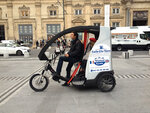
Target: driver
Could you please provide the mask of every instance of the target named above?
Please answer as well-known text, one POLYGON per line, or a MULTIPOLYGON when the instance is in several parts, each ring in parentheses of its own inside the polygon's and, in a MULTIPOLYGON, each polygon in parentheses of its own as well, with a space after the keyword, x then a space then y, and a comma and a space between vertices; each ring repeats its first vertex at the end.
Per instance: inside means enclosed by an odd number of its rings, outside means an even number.
MULTIPOLYGON (((80 40, 78 38, 78 33, 76 32, 72 32, 70 36, 71 36, 72 41, 71 43, 71 47, 68 53, 63 56, 60 57, 57 65, 56 72, 59 76, 61 74, 62 64, 63 66, 63 61, 68 62, 68 65, 66 69, 67 73, 67 77, 69 80, 70 76, 70 72, 73 65, 75 63, 81 60, 82 60, 82 59, 84 52, 84 47, 80 40)), ((61 86, 68 86, 67 82, 66 82, 61 86)))

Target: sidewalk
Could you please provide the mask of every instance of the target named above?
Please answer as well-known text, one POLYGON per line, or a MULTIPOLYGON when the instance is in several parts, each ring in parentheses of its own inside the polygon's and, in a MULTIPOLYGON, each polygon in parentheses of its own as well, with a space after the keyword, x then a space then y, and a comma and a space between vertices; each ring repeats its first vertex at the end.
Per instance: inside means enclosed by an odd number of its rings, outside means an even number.
POLYGON ((136 75, 150 74, 150 57, 145 56, 144 58, 139 56, 133 56, 135 57, 131 57, 128 59, 117 58, 113 58, 113 67, 115 74, 120 75, 125 75, 129 74, 127 75, 138 74, 136 75))
POLYGON ((43 66, 43 62, 42 62, 38 60, 18 60, 18 58, 16 62, 16 60, 9 59, 8 61, 8 59, 3 61, 1 59, 0 62, 0 97, 9 91, 16 87, 27 79, 31 74, 37 70, 42 66, 43 66))
MULTIPOLYGON (((95 89, 77 89, 73 87, 62 87, 61 85, 63 82, 60 84, 52 80, 50 82, 48 88, 44 91, 39 93, 35 92, 29 87, 28 83, 2 104, 0 106, 0 112, 3 113, 12 113, 10 112, 17 113, 102 113, 149 113, 150 109, 149 107, 150 99, 149 101, 150 93, 150 78, 123 78, 121 79, 116 77, 117 84, 113 91, 109 93, 103 93, 95 89)), ((116 76, 120 74, 123 76, 128 74, 132 75, 148 74, 150 73, 150 58, 135 58, 125 59, 117 58, 113 58, 113 68, 116 76)), ((28 75, 27 71, 29 74, 34 71, 32 70, 38 67, 34 67, 41 64, 41 63, 35 60, 36 61, 29 60, 31 61, 17 61, 19 69, 15 69, 16 64, 13 63, 16 61, 2 61, 3 65, 0 68, 4 75, 6 71, 7 73, 14 75, 20 75, 20 72, 24 76, 28 75), (20 62, 22 62, 24 68, 20 65, 19 67, 20 62), (9 67, 6 66, 10 63, 9 67), (26 74, 24 73, 22 72, 26 72, 26 74)), ((65 75, 66 64, 64 63, 62 75, 65 75)), ((54 68, 57 66, 55 64, 54 68)))

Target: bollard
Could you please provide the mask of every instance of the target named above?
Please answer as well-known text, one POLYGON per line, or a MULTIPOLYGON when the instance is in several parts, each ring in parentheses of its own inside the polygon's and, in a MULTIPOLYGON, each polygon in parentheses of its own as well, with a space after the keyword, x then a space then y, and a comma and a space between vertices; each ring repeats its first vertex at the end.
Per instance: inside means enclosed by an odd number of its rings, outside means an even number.
POLYGON ((51 49, 51 47, 50 45, 48 49, 51 49))
POLYGON ((40 47, 37 47, 37 49, 40 49, 40 47))
POLYGON ((129 52, 125 52, 125 59, 129 59, 129 52))
POLYGON ((50 57, 50 53, 49 52, 45 52, 45 55, 49 58, 50 57))
POLYGON ((129 54, 129 56, 133 56, 133 50, 128 50, 129 54))
POLYGON ((30 56, 29 53, 30 52, 25 52, 24 54, 24 58, 28 58, 30 56))
POLYGON ((6 51, 3 55, 4 58, 9 58, 9 55, 6 51))
POLYGON ((125 59, 129 59, 129 52, 122 52, 122 57, 125 59))
POLYGON ((150 48, 149 50, 149 56, 150 54, 150 48))

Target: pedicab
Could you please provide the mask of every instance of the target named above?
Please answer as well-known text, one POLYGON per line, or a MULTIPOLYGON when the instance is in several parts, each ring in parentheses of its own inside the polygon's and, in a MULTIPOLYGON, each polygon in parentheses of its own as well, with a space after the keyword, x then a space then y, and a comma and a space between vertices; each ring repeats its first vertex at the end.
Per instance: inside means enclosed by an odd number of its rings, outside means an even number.
POLYGON ((114 72, 112 66, 112 57, 111 52, 112 48, 111 41, 111 29, 110 27, 96 26, 76 26, 78 27, 73 27, 65 30, 59 33, 52 37, 52 39, 48 41, 46 45, 43 47, 38 56, 40 60, 45 60, 46 62, 44 68, 41 73, 39 73, 32 75, 29 81, 29 84, 31 88, 35 91, 42 91, 46 89, 49 83, 49 79, 45 74, 46 71, 50 71, 53 80, 59 83, 63 81, 67 82, 67 84, 72 84, 72 86, 77 87, 83 86, 84 87, 89 86, 93 86, 97 87, 100 91, 105 92, 109 92, 113 90, 116 84, 116 81, 114 76, 114 72), (45 53, 48 48, 54 43, 57 39, 71 32, 85 33, 84 34, 84 50, 86 50, 88 37, 88 33, 92 34, 94 35, 96 40, 97 40, 90 52, 89 55, 84 73, 80 73, 80 71, 82 60, 78 62, 78 64, 75 69, 71 75, 72 76, 68 79, 61 75, 58 75, 53 67, 53 64, 55 64, 55 61, 59 56, 58 52, 57 54, 53 53, 52 58, 48 58, 45 53))

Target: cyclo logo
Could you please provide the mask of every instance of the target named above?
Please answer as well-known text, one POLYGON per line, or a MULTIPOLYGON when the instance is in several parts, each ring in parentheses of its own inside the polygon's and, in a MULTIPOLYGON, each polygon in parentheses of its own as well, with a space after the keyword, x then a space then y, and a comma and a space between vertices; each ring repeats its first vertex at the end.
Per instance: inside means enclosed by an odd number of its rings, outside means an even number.
POLYGON ((95 58, 94 61, 90 61, 90 64, 94 64, 98 66, 100 66, 104 65, 104 64, 109 62, 108 58, 106 61, 102 56, 102 58, 100 57, 97 58, 95 58))
POLYGON ((108 53, 112 51, 109 49, 103 48, 105 47, 101 45, 100 47, 99 45, 99 49, 95 50, 92 50, 92 53, 108 53))

